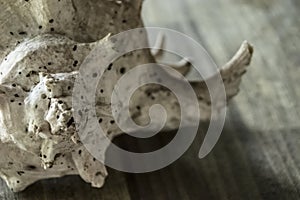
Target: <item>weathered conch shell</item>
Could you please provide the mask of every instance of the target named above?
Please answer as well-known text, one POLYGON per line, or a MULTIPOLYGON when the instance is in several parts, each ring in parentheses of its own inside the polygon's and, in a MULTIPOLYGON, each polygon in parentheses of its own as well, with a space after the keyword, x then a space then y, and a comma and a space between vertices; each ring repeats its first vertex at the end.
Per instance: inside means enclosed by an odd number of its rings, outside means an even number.
MULTIPOLYGON (((101 44, 108 34, 115 34, 130 29, 144 26, 140 16, 142 0, 8 0, 0 0, 1 4, 0 9, 1 20, 0 39, 0 137, 1 141, 0 150, 0 175, 14 192, 20 191, 36 181, 42 179, 78 174, 87 182, 91 183, 93 187, 102 187, 107 173, 104 165, 93 157, 82 145, 77 135, 72 114, 72 92, 74 83, 79 67, 85 58, 96 44, 101 44)), ((153 62, 155 59, 149 50, 142 50, 120 58, 107 68, 98 87, 96 108, 101 126, 111 138, 121 133, 117 125, 112 123, 113 118, 110 113, 109 102, 113 86, 126 70, 140 64, 153 62)), ((229 63, 219 70, 224 81, 228 100, 237 94, 241 78, 250 62, 252 54, 252 47, 245 41, 238 52, 229 63)), ((172 120, 166 122, 166 129, 175 129, 177 125, 173 121, 180 116, 179 109, 170 106, 170 102, 174 101, 175 97, 171 95, 164 95, 169 92, 157 86, 148 86, 143 90, 156 97, 156 101, 163 105, 172 116, 172 120)), ((210 97, 202 82, 194 82, 192 85, 197 93, 202 98, 199 98, 200 109, 204 111, 201 119, 207 119, 210 115, 210 97)), ((150 97, 141 93, 133 101, 135 105, 139 105, 138 114, 132 114, 133 119, 142 124, 148 116, 147 108, 152 104, 150 97)), ((188 71, 187 62, 182 62, 180 71, 183 75, 188 71)))

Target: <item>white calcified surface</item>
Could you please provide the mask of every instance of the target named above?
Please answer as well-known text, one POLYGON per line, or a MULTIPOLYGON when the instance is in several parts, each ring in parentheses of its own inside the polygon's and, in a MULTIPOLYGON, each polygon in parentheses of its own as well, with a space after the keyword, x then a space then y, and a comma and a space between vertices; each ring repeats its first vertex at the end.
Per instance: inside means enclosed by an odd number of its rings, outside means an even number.
MULTIPOLYGON (((1 141, 0 150, 0 175, 14 192, 21 191, 37 180, 73 174, 78 174, 87 182, 91 183, 95 187, 101 187, 107 174, 106 170, 102 163, 92 157, 82 145, 75 129, 72 111, 72 93, 74 82, 80 65, 95 45, 101 45, 102 41, 108 39, 107 35, 142 26, 142 22, 140 16, 141 0, 125 0, 121 1, 109 0, 62 0, 58 1, 48 0, 0 0, 0 19, 2 23, 0 33, 0 137, 1 141)), ((154 59, 148 50, 140 50, 120 58, 107 68, 98 86, 96 97, 96 110, 100 125, 110 138, 122 133, 113 122, 110 108, 110 99, 113 88, 117 81, 125 72, 135 66, 146 63, 151 63, 154 59)), ((160 103, 168 113, 165 130, 176 129, 180 118, 180 110, 176 102, 175 96, 161 86, 151 85, 141 88, 132 98, 131 116, 139 124, 144 124, 148 122, 148 108, 155 102, 160 103)), ((228 100, 237 94, 241 78, 250 62, 253 48, 245 41, 241 48, 229 63, 220 69, 225 85, 228 100)), ((207 120, 210 116, 210 97, 204 82, 195 82, 191 84, 198 95, 202 118, 207 120)))

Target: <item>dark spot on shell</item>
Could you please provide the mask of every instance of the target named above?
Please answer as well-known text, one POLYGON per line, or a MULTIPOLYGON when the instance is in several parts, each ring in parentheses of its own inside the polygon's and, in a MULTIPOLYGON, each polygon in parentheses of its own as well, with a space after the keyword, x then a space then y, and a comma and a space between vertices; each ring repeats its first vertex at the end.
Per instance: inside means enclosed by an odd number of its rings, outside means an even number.
POLYGON ((55 156, 55 158, 57 158, 61 156, 62 154, 61 153, 57 153, 55 156))
POLYGON ((49 23, 53 23, 54 21, 54 19, 50 19, 49 22, 49 23))
POLYGON ((126 68, 122 67, 120 70, 120 73, 123 74, 126 72, 126 68))
POLYGON ((110 70, 112 69, 113 63, 111 63, 108 67, 107 69, 110 70))
POLYGON ((78 50, 77 49, 77 45, 74 45, 73 50, 74 51, 78 50))
POLYGON ((78 64, 78 61, 76 59, 73 63, 73 65, 75 68, 78 64))
POLYGON ((24 35, 28 34, 24 31, 21 31, 20 33, 19 31, 19 35, 24 35))
POLYGON ((17 171, 17 174, 20 176, 26 172, 23 171, 17 171))

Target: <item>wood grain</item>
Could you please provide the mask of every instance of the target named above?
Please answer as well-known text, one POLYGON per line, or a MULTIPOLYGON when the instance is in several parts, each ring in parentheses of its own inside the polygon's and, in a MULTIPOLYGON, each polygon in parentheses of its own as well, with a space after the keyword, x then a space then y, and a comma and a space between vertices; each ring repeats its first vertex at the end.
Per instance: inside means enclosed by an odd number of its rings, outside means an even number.
MULTIPOLYGON (((208 51, 219 65, 226 63, 237 49, 242 41, 246 39, 254 45, 255 52, 252 64, 242 84, 241 92, 229 107, 226 124, 222 135, 217 145, 211 154, 200 161, 197 156, 207 124, 203 123, 196 140, 188 151, 177 161, 165 169, 150 173, 142 174, 128 174, 109 169, 109 176, 103 189, 93 189, 76 176, 40 181, 21 193, 14 194, 8 190, 4 182, 0 182, 0 199, 14 199, 18 200, 33 199, 46 200, 59 199, 63 200, 72 199, 110 199, 114 200, 165 199, 178 200, 193 199, 285 199, 289 200, 300 199, 300 101, 300 37, 300 3, 296 0, 188 0, 149 0, 145 2, 144 13, 146 25, 166 27, 180 31, 191 36, 205 46, 208 51)), ((134 145, 142 149, 148 146, 138 141, 128 141, 126 135, 116 139, 115 142, 129 147, 134 145)), ((175 133, 168 133, 155 138, 151 143, 162 144, 172 138, 175 133)))

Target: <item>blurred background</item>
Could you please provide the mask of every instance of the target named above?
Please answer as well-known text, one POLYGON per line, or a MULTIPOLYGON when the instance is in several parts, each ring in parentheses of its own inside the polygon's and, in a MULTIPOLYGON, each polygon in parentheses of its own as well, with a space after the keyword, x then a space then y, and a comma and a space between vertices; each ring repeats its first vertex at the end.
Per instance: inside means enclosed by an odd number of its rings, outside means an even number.
MULTIPOLYGON (((40 181, 21 193, 15 194, 6 191, 7 187, 4 182, 0 182, 0 187, 5 189, 0 192, 0 199, 118 199, 122 200, 155 199, 187 200, 202 199, 252 199, 285 199, 289 200, 300 199, 300 124, 300 17, 300 0, 146 0, 143 9, 143 16, 146 26, 155 26, 169 28, 182 32, 192 37, 203 45, 218 65, 223 65, 232 57, 244 39, 248 40, 254 47, 255 51, 251 66, 243 79, 240 93, 229 106, 226 123, 222 136, 211 154, 200 161, 197 156, 207 124, 202 122, 197 139, 184 156, 167 168, 155 172, 144 174, 128 174, 109 169, 109 176, 103 189, 93 189, 76 176, 40 181)), ((145 148, 137 142, 127 142, 125 137, 120 137, 114 142, 145 148)), ((173 133, 157 138, 158 143, 171 137, 173 133)))

